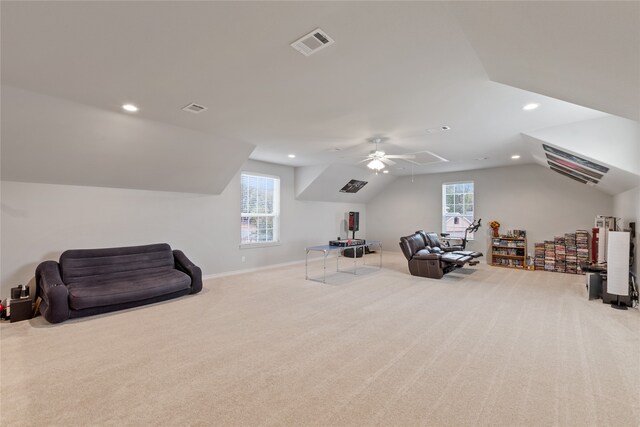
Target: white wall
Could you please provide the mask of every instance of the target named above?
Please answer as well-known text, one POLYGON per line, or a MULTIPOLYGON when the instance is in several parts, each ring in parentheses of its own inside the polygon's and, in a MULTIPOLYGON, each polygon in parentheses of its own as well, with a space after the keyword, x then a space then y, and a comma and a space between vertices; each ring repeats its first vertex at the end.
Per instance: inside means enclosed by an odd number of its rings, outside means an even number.
MULTIPOLYGON (((248 160, 241 170, 281 176, 281 245, 272 247, 239 249, 240 227, 240 171, 220 195, 204 195, 138 190, 12 182, 2 181, 1 228, 1 279, 0 296, 7 297, 10 287, 32 280, 37 264, 45 259, 57 259, 64 250, 74 248, 97 248, 167 242, 174 248, 181 249, 202 269, 205 275, 283 263, 304 259, 304 246, 324 243, 340 235, 346 238, 345 221, 347 211, 357 210, 366 218, 365 205, 359 204, 297 201, 294 197, 294 168, 248 160)), ((360 236, 365 236, 364 224, 361 224, 360 236)))
POLYGON ((442 204, 442 183, 472 180, 475 184, 475 218, 482 218, 483 225, 476 237, 467 247, 484 252, 487 261, 490 243, 488 222, 498 220, 501 224, 501 231, 505 233, 509 229, 523 229, 527 231, 528 251, 533 255, 534 243, 580 229, 592 229, 595 214, 613 214, 613 201, 612 196, 561 176, 541 166, 529 164, 523 165, 453 173, 421 175, 410 177, 399 178, 368 203, 366 220, 368 233, 385 242, 385 249, 398 250, 399 237, 410 234, 419 229, 441 232, 442 204))
POLYGON ((635 253, 635 265, 633 271, 637 273, 640 272, 640 248, 637 246, 640 239, 638 226, 640 226, 640 187, 636 187, 636 188, 614 196, 614 216, 617 218, 622 218, 623 224, 623 228, 629 228, 629 222, 636 222, 636 235, 635 242, 636 246, 635 253))

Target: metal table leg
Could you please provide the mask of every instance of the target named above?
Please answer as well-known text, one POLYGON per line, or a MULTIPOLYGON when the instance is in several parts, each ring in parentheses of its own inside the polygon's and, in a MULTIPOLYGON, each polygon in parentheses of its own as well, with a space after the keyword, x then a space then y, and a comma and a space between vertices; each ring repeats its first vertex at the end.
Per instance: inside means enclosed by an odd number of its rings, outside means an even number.
POLYGON ((358 246, 355 246, 353 249, 354 267, 354 275, 357 275, 357 262, 356 264, 357 256, 357 252, 358 246))
POLYGON ((326 260, 328 253, 326 250, 322 252, 324 253, 323 260, 323 283, 327 284, 326 283, 326 260))

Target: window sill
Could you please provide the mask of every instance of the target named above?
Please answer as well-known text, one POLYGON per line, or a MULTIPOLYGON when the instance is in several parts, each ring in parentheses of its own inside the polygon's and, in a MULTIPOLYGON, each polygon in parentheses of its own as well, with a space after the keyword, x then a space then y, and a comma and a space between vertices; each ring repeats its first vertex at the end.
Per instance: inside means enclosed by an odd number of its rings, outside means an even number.
POLYGON ((265 247, 272 247, 281 246, 281 242, 266 242, 262 243, 254 243, 240 244, 239 247, 241 249, 249 249, 265 247))

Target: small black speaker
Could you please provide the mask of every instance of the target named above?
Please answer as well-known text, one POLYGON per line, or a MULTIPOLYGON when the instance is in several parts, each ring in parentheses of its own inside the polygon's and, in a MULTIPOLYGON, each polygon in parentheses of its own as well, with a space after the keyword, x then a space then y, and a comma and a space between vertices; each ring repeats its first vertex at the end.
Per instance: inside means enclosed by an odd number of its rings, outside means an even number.
POLYGON ((359 212, 349 212, 349 221, 348 226, 349 226, 348 230, 351 231, 359 231, 359 212))

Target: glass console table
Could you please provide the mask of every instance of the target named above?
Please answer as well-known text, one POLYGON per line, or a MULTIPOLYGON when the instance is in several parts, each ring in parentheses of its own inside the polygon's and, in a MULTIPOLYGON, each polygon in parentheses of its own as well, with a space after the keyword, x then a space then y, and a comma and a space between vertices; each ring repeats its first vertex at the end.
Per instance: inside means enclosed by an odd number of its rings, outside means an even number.
POLYGON ((380 253, 379 268, 382 267, 382 241, 371 240, 364 244, 344 247, 340 246, 323 245, 307 247, 305 248, 306 252, 305 263, 305 279, 319 282, 326 283, 326 263, 329 253, 333 252, 337 252, 336 261, 336 271, 341 272, 339 269, 339 260, 342 256, 341 255, 342 251, 346 249, 353 249, 354 258, 353 271, 341 271, 344 272, 351 273, 357 276, 357 253, 359 248, 362 248, 363 252, 363 264, 366 264, 364 257, 364 247, 377 247, 380 253), (322 280, 308 277, 308 256, 311 251, 323 252, 323 276, 322 280))

